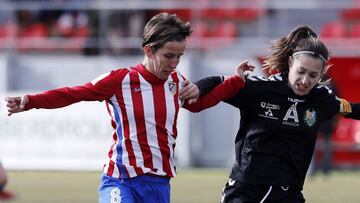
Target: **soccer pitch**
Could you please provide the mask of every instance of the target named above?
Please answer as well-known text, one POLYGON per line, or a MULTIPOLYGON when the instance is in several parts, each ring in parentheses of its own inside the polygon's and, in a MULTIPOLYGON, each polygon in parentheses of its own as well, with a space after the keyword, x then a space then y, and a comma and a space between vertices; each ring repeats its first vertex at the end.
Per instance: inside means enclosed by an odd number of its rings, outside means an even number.
MULTIPOLYGON (((9 184, 7 189, 16 193, 16 199, 8 203, 97 203, 97 189, 100 178, 100 172, 82 172, 44 171, 9 171, 9 184)), ((182 169, 178 171, 178 176, 171 181, 172 190, 171 197, 171 203, 219 203, 220 195, 223 186, 227 180, 228 171, 219 169, 182 169)), ((360 185, 360 172, 333 172, 329 178, 322 175, 317 175, 307 179, 304 190, 304 194, 307 202, 316 203, 336 203, 340 202, 345 203, 356 203, 360 202, 360 195, 359 191, 360 185)))

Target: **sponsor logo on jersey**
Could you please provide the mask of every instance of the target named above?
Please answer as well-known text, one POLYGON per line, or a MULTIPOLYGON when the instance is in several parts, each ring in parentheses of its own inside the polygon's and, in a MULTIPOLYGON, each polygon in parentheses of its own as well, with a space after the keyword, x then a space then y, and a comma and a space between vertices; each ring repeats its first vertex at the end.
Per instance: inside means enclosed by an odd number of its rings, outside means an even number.
POLYGON ((303 99, 292 98, 288 97, 288 101, 295 103, 299 103, 304 102, 306 101, 303 99))
POLYGON ((228 182, 229 187, 230 186, 233 186, 234 185, 236 181, 230 178, 228 182))
POLYGON ((278 118, 274 116, 273 111, 281 109, 280 108, 280 106, 278 105, 265 102, 261 102, 260 105, 262 109, 263 107, 264 111, 265 112, 258 114, 259 116, 272 119, 277 120, 278 118))
POLYGON ((134 89, 134 93, 135 91, 136 93, 141 91, 141 88, 139 87, 135 87, 134 89))
POLYGON ((305 124, 309 126, 310 127, 312 127, 316 122, 316 112, 315 110, 310 108, 311 109, 307 109, 305 112, 304 119, 305 124))
POLYGON ((288 109, 283 119, 283 123, 281 124, 295 127, 299 127, 299 119, 297 109, 297 104, 306 101, 304 100, 293 98, 288 98, 288 102, 289 101, 293 103, 288 109))

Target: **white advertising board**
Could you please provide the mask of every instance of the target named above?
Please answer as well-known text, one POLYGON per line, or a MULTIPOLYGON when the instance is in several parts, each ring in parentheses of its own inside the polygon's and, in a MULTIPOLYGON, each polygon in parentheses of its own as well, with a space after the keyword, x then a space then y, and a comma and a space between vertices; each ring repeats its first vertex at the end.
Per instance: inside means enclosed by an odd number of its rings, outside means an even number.
POLYGON ((9 117, 6 114, 5 103, 3 100, 4 96, 1 96, 0 123, 0 158, 6 167, 12 169, 41 169, 48 170, 50 169, 63 170, 69 169, 74 170, 101 170, 103 164, 105 163, 107 152, 111 144, 112 130, 110 123, 110 119, 107 114, 105 104, 98 102, 83 102, 60 109, 44 110, 32 110, 18 114, 14 114, 9 117))

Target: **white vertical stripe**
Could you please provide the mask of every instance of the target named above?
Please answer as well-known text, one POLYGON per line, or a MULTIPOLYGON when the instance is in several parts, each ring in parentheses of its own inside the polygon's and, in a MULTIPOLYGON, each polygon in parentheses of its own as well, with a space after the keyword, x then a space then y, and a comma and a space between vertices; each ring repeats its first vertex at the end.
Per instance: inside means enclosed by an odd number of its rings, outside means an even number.
POLYGON ((155 169, 158 169, 158 171, 163 171, 162 158, 160 147, 158 143, 156 128, 155 112, 154 105, 153 92, 151 84, 149 83, 139 74, 142 95, 144 102, 144 112, 146 112, 145 121, 145 126, 147 134, 147 140, 151 150, 152 156, 153 165, 155 169))

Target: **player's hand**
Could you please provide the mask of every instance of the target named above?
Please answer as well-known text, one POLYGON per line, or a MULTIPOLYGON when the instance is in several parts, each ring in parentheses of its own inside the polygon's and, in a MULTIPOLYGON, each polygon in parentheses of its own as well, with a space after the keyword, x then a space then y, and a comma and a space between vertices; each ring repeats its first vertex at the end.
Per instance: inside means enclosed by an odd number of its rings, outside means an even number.
POLYGON ((12 114, 24 111, 25 106, 29 101, 29 100, 27 96, 23 96, 21 97, 9 97, 5 98, 6 103, 7 101, 8 116, 11 116, 12 114))
POLYGON ((189 105, 195 103, 199 97, 199 88, 193 83, 187 80, 185 80, 182 85, 182 87, 179 92, 179 96, 182 101, 187 101, 189 105))
POLYGON ((248 60, 244 61, 239 64, 235 67, 235 71, 236 75, 240 77, 244 82, 245 80, 245 73, 243 72, 248 71, 253 71, 255 68, 255 66, 251 64, 250 64, 248 60))

